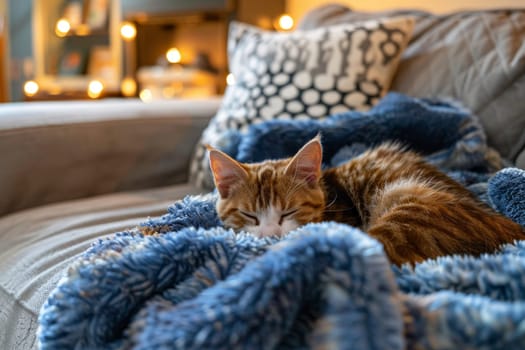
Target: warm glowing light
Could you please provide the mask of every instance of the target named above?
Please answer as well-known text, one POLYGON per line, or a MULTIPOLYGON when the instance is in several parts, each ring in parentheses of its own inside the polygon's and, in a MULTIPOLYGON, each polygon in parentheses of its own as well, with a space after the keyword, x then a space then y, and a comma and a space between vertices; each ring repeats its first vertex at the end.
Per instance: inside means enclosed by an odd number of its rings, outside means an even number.
POLYGON ((290 15, 284 14, 285 15, 281 15, 278 20, 278 28, 285 31, 290 30, 292 29, 294 25, 294 21, 292 17, 290 15))
POLYGON ((24 84, 24 92, 26 96, 31 97, 37 94, 39 90, 39 87, 38 83, 32 80, 28 81, 24 84))
POLYGON ((87 92, 89 97, 94 99, 100 97, 104 89, 104 87, 103 83, 97 80, 93 80, 89 83, 88 87, 88 91, 87 92))
POLYGON ((226 77, 226 81, 227 85, 234 85, 235 83, 235 78, 233 74, 231 73, 229 73, 226 77))
POLYGON ((126 40, 130 41, 134 39, 135 39, 137 32, 136 27, 133 23, 129 22, 123 22, 120 29, 120 33, 123 39, 126 40))
POLYGON ((137 89, 137 85, 134 79, 129 77, 128 77, 124 79, 123 80, 121 84, 121 91, 124 96, 129 97, 135 96, 137 89))
POLYGON ((139 94, 140 99, 144 102, 147 103, 147 102, 151 102, 153 98, 153 94, 152 94, 151 90, 147 89, 143 89, 139 94))
POLYGON ((168 86, 162 89, 162 96, 165 98, 171 98, 175 96, 176 95, 176 91, 174 87, 172 86, 168 86))
POLYGON ((75 34, 81 36, 85 36, 89 35, 91 30, 89 26, 84 24, 79 24, 75 29, 75 34))
POLYGON ((65 19, 61 19, 57 21, 55 29, 55 32, 57 36, 62 37, 66 35, 71 29, 71 24, 65 19))
POLYGON ((167 60, 171 63, 179 63, 181 60, 181 55, 180 51, 176 48, 171 48, 167 51, 166 56, 167 60))
POLYGON ((54 95, 54 96, 62 94, 62 90, 60 86, 55 86, 57 85, 53 86, 52 86, 47 89, 46 88, 46 93, 49 93, 50 95, 54 95))

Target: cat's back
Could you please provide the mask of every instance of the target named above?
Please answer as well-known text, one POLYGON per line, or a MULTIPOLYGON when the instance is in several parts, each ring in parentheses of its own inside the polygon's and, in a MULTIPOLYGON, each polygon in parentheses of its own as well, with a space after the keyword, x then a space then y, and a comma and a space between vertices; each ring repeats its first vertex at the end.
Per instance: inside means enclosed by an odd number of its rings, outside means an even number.
POLYGON ((428 163, 417 153, 407 150, 397 143, 384 143, 337 167, 325 172, 325 186, 329 189, 337 189, 337 207, 352 206, 357 214, 359 225, 363 229, 367 229, 374 220, 401 202, 419 202, 419 207, 424 211, 424 206, 434 205, 451 208, 459 201, 466 203, 472 207, 477 207, 482 205, 471 192, 432 165, 428 163), (341 191, 345 193, 344 197, 340 195, 341 191))
POLYGON ((470 192, 465 189, 436 168, 424 160, 421 156, 414 152, 407 150, 400 145, 395 143, 384 143, 363 153, 359 156, 331 170, 338 179, 343 183, 345 188, 349 189, 357 199, 365 200, 369 197, 375 194, 378 190, 382 190, 395 182, 401 182, 421 183, 428 187, 439 189, 446 189, 460 192, 459 194, 471 197, 470 192))

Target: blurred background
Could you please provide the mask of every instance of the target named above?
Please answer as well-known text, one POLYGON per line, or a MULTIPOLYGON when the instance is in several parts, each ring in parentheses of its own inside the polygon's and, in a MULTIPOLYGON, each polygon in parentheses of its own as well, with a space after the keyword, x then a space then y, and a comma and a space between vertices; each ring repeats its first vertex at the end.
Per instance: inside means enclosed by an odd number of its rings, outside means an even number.
MULTIPOLYGON (((228 82, 232 83, 234 78, 228 74, 226 48, 228 24, 231 20, 242 21, 268 30, 285 31, 293 30, 296 23, 308 9, 335 1, 311 0, 267 0, 263 2, 248 0, 147 0, 0 0, 0 102, 46 100, 95 99, 107 97, 140 98, 145 101, 190 96, 208 96, 222 94, 228 82)), ((524 0, 435 0, 423 2, 416 0, 383 0, 357 1, 337 1, 357 10, 373 11, 395 8, 418 8, 438 13, 461 9, 525 6, 524 0)))

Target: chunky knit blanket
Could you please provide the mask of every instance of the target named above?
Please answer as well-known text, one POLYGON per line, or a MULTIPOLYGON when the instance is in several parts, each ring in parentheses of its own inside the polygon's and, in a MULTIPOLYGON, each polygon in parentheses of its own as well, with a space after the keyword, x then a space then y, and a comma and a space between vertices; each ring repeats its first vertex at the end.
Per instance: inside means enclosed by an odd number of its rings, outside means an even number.
MULTIPOLYGON (((214 208, 216 194, 192 196, 172 204, 164 216, 151 219, 137 227, 97 242, 74 263, 43 306, 40 314, 39 341, 42 349, 354 349, 525 349, 525 241, 502 247, 500 251, 480 257, 450 256, 408 267, 397 268, 389 264, 379 243, 356 228, 331 222, 305 225, 281 239, 271 238, 259 239, 247 234, 237 234, 222 227, 214 208)), ((486 146, 484 133, 475 117, 462 108, 448 102, 415 99, 391 93, 369 113, 350 112, 330 117, 323 121, 286 122, 272 121, 255 126, 243 134, 233 134, 223 142, 224 149, 239 159, 249 161, 288 156, 318 132, 322 133, 327 166, 339 163, 380 141, 396 139, 425 154, 428 160, 448 171, 496 209, 525 226, 525 170, 507 168, 492 174, 498 160, 486 146)))

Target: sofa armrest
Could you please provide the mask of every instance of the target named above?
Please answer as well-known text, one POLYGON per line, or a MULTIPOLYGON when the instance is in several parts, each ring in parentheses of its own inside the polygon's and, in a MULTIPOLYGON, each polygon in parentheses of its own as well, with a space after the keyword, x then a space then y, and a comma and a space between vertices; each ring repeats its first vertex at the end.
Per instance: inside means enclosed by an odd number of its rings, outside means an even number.
POLYGON ((145 104, 137 100, 116 100, 19 103, 5 104, 0 109, 0 216, 15 211, 48 203, 91 196, 106 193, 161 186, 182 182, 187 179, 188 167, 194 146, 203 130, 220 105, 220 98, 162 101, 145 104))

